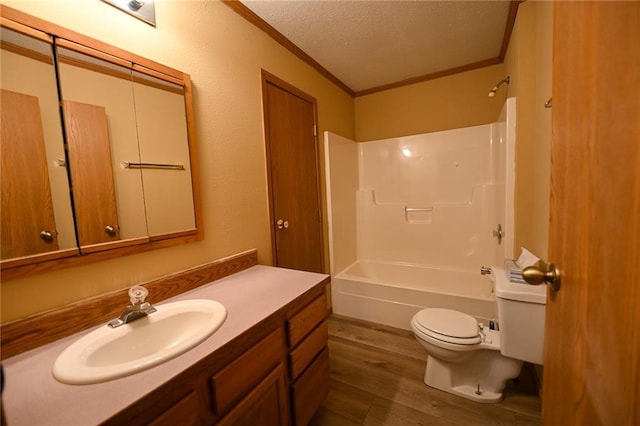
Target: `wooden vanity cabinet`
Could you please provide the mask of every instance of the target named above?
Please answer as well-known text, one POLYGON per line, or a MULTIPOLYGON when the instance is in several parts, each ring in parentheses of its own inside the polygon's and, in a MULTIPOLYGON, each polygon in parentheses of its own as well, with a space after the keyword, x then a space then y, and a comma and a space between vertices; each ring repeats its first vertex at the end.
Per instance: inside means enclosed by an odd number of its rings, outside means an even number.
POLYGON ((327 344, 327 308, 325 290, 318 288, 303 295, 286 307, 240 335, 198 363, 103 423, 107 425, 138 424, 148 424, 156 426, 192 425, 251 426, 271 426, 306 425, 320 405, 329 390, 329 364, 327 344))
POLYGON ((288 358, 292 419, 293 425, 302 426, 307 424, 328 393, 329 389, 329 363, 327 343, 328 339, 327 310, 326 296, 324 292, 287 320, 288 342, 289 351, 288 358))

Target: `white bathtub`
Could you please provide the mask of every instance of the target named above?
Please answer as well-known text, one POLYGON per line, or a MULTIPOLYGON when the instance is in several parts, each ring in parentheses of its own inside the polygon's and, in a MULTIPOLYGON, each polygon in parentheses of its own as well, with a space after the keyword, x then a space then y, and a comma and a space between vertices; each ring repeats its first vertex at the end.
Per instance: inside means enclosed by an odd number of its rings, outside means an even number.
POLYGON ((477 272, 450 268, 386 262, 359 260, 337 274, 332 279, 332 292, 333 312, 337 314, 352 317, 409 330, 412 316, 418 311, 427 307, 435 307, 452 309, 464 312, 486 322, 497 319, 497 308, 490 278, 477 272))

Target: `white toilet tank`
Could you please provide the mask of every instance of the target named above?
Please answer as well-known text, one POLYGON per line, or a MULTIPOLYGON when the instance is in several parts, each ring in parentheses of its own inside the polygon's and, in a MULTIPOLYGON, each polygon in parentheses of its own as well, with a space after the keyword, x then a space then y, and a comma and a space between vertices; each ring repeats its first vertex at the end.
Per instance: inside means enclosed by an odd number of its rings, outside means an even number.
POLYGON ((501 343, 501 352, 504 356, 541 365, 543 364, 543 355, 547 285, 534 285, 510 282, 503 268, 492 267, 492 279, 494 283, 494 289, 497 300, 499 327, 501 343))

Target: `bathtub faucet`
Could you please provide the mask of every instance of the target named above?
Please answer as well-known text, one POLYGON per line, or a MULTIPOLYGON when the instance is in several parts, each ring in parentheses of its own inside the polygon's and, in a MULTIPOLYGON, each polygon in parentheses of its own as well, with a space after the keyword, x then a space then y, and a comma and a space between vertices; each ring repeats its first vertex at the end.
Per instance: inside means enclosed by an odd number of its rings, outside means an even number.
POLYGON ((481 267, 480 271, 481 275, 490 275, 492 273, 492 269, 489 267, 481 266, 481 267))

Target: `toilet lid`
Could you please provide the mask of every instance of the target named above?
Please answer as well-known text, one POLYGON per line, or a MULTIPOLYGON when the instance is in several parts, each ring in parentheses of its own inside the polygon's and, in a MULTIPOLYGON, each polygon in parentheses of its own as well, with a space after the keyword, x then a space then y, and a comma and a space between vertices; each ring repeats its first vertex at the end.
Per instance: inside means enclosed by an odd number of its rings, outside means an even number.
POLYGON ((478 330, 478 324, 475 318, 461 312, 447 309, 433 308, 429 308, 418 312, 415 317, 416 323, 423 332, 437 339, 458 344, 475 344, 481 341, 478 330))

